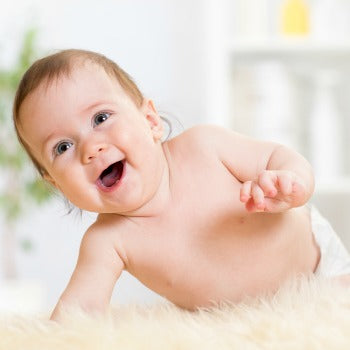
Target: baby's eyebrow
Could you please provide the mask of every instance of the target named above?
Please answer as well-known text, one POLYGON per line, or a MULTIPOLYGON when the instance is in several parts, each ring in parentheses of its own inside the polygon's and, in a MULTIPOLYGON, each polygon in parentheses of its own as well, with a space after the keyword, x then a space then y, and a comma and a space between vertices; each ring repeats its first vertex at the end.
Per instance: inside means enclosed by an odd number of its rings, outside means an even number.
POLYGON ((99 106, 102 105, 110 103, 111 102, 103 101, 98 101, 96 102, 95 102, 82 109, 82 113, 84 113, 94 109, 99 106))

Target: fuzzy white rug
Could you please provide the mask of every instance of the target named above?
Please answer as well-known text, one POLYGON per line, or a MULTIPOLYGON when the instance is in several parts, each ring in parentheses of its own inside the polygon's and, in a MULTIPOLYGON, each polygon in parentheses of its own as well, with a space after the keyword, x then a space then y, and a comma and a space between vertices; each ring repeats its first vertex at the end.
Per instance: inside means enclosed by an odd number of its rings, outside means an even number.
POLYGON ((292 282, 286 285, 273 297, 247 301, 237 305, 225 305, 209 310, 202 310, 193 313, 181 310, 169 304, 160 304, 148 307, 142 306, 113 307, 107 317, 93 318, 76 311, 68 315, 62 325, 51 322, 41 316, 29 318, 16 316, 0 318, 0 350, 68 350, 89 349, 108 350, 127 349, 182 350, 271 349, 288 350, 305 349, 310 350, 317 349, 350 350, 350 290, 324 281, 311 278, 292 282))

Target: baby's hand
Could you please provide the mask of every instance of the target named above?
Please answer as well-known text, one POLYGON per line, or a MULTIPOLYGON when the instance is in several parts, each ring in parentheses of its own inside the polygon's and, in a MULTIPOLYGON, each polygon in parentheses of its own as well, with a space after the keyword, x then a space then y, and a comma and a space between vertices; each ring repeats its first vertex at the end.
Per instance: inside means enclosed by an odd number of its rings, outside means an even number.
POLYGON ((246 209, 250 212, 259 212, 263 211, 268 212, 280 212, 304 204, 306 196, 306 188, 301 178, 291 171, 281 170, 266 170, 259 174, 257 179, 253 181, 247 181, 243 183, 240 192, 240 198, 241 202, 245 203, 246 209))

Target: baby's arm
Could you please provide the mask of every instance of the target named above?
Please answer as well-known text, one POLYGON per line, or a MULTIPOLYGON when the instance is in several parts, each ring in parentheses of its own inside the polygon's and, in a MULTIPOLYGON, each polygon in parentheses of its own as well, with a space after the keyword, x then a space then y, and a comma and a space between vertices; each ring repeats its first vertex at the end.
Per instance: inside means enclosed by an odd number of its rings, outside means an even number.
POLYGON ((312 168, 305 158, 298 153, 282 145, 272 143, 271 146, 267 143, 267 148, 272 147, 272 150, 267 153, 267 159, 266 168, 258 172, 255 178, 243 182, 241 190, 241 201, 245 203, 248 211, 257 211, 278 212, 303 205, 309 200, 314 190, 314 178, 312 168))
POLYGON ((82 240, 77 264, 68 285, 59 300, 51 316, 52 320, 59 320, 61 316, 61 312, 72 307, 77 306, 89 312, 101 312, 105 310, 109 303, 114 286, 124 267, 124 263, 117 252, 116 248, 109 238, 109 234, 102 231, 99 227, 95 225, 90 228, 85 234, 82 240))
POLYGON ((203 128, 204 137, 211 143, 210 147, 217 150, 219 158, 226 167, 242 184, 240 195, 240 199, 245 205, 247 210, 252 212, 259 211, 278 212, 302 205, 311 197, 314 189, 314 179, 312 169, 309 163, 298 153, 280 144, 258 140, 218 127, 208 126, 203 128))

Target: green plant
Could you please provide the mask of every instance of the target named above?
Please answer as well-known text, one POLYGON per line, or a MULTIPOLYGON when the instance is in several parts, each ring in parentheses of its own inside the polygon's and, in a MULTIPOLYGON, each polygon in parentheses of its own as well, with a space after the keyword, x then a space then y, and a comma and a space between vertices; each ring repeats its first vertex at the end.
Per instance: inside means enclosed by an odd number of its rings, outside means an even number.
POLYGON ((16 277, 16 272, 14 258, 16 248, 15 230, 16 232, 16 224, 19 220, 32 204, 41 204, 50 198, 50 192, 47 186, 34 171, 29 159, 20 145, 15 134, 12 119, 12 103, 16 89, 23 74, 36 57, 36 31, 33 29, 26 31, 19 53, 18 59, 11 68, 0 70, 0 169, 1 173, 0 182, 0 206, 5 225, 2 235, 2 240, 1 247, 3 251, 3 272, 5 278, 12 278, 16 277))

